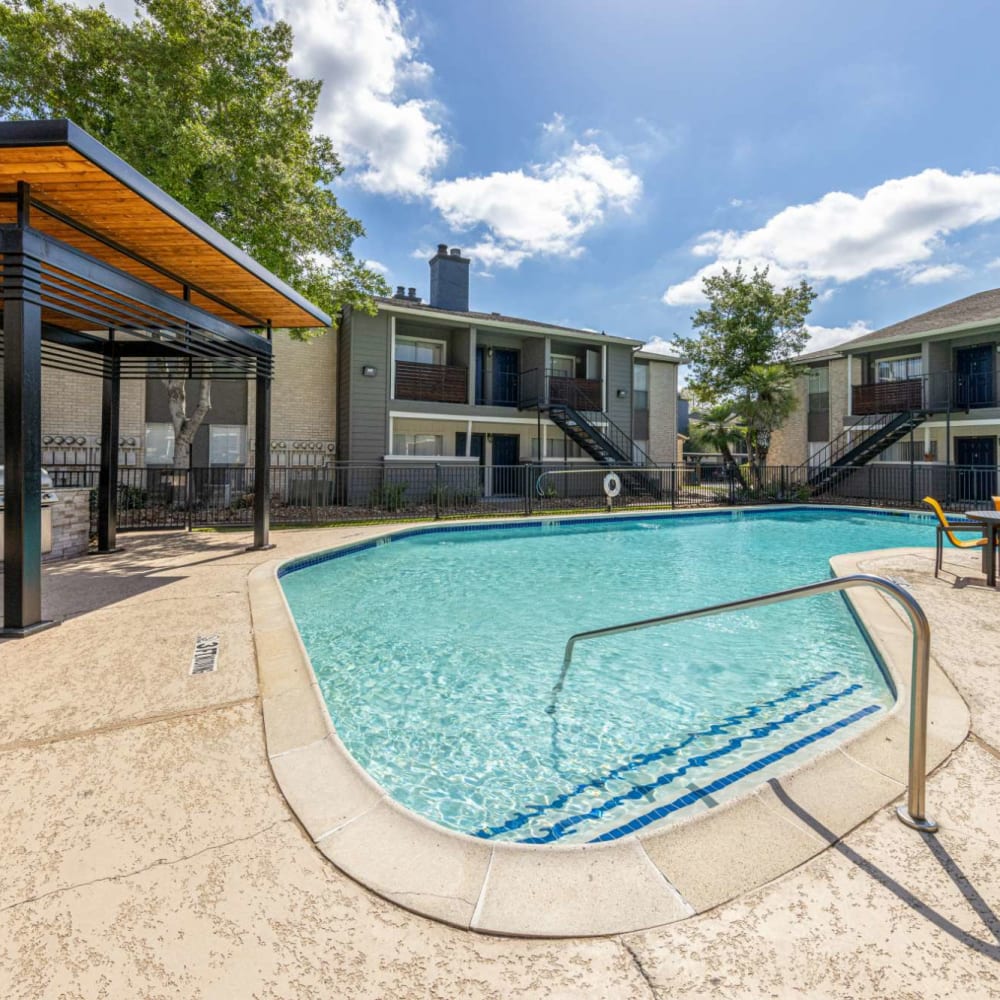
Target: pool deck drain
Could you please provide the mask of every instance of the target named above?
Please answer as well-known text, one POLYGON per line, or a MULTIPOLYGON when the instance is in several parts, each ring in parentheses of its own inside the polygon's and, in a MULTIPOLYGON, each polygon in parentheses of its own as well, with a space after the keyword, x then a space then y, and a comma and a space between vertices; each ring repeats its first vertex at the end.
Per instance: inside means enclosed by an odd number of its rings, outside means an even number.
MULTIPOLYGON (((68 997, 565 997, 1000 997, 1000 922, 994 913, 1000 893, 1000 594, 985 589, 976 556, 947 549, 942 579, 933 579, 933 548, 864 556, 860 570, 904 579, 931 618, 935 656, 972 709, 972 735, 928 781, 928 804, 942 830, 935 838, 909 832, 885 808, 798 868, 702 914, 638 933, 586 939, 530 940, 474 934, 408 913, 345 878, 306 837, 274 784, 262 735, 261 702, 296 671, 291 663, 258 684, 246 576, 267 557, 295 555, 383 533, 375 526, 273 533, 278 552, 247 554, 244 534, 148 534, 131 536, 128 553, 46 566, 43 612, 64 624, 27 640, 0 644, 0 829, 5 849, 4 879, 0 879, 0 995, 13 998, 68 997), (225 653, 214 674, 189 675, 195 622, 219 632, 225 653)), ((727 839, 685 823, 657 861, 689 874, 676 887, 694 909, 703 910, 738 866, 727 839)), ((842 794, 837 785, 811 790, 805 781, 778 791, 778 816, 791 812, 793 835, 829 842, 838 826, 818 824, 815 798, 842 794)), ((775 803, 756 795, 719 807, 742 811, 746 830, 773 821, 775 803)), ((762 868, 784 865, 780 844, 762 843, 745 883, 759 884, 762 868)), ((905 726, 900 719, 879 745, 905 763, 905 726)), ((941 693, 933 683, 931 713, 941 693)))

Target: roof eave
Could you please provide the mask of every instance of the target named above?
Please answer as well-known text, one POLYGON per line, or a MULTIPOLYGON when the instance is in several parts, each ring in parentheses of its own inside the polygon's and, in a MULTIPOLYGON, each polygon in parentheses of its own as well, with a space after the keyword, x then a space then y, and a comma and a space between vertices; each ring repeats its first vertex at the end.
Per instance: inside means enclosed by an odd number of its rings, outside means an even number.
POLYGON ((426 318, 433 316, 444 318, 451 317, 453 321, 459 321, 470 326, 513 330, 553 336, 561 336, 592 341, 596 343, 614 343, 636 347, 644 343, 638 340, 580 330, 527 320, 519 321, 513 318, 507 319, 472 316, 459 312, 451 312, 427 305, 407 306, 388 300, 378 299, 378 308, 403 315, 426 318))
POLYGON ((964 333, 974 333, 980 330, 985 330, 1000 328, 1000 317, 991 318, 919 332, 899 334, 894 336, 866 339, 870 334, 839 346, 839 350, 849 353, 854 346, 862 347, 898 344, 964 333))

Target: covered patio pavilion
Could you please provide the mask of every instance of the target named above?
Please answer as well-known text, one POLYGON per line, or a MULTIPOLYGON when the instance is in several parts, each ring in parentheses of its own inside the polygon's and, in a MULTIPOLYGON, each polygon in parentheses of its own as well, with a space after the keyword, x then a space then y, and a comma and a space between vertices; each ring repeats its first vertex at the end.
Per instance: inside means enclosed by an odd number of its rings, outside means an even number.
POLYGON ((115 550, 119 406, 121 379, 197 378, 254 380, 256 395, 254 466, 254 548, 268 547, 270 385, 273 374, 271 335, 272 328, 330 326, 329 317, 69 120, 0 122, 0 284, 2 288, 3 426, 5 481, 3 636, 24 636, 48 626, 41 613, 41 370, 43 366, 90 375, 102 381, 101 464, 98 493, 98 551, 115 550))

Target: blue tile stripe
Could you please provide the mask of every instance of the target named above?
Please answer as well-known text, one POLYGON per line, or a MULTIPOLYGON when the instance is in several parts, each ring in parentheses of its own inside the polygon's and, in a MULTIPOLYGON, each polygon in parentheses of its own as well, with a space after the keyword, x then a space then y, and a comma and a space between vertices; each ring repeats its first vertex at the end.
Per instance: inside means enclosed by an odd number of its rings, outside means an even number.
MULTIPOLYGON (((881 709, 880 705, 869 705, 844 718, 790 743, 743 767, 700 788, 694 789, 674 800, 601 835, 592 839, 590 843, 608 842, 629 835, 670 814, 693 804, 698 801, 754 772, 759 771, 807 746, 865 718, 881 709)), ((540 841, 521 841, 535 843, 540 841)))
MULTIPOLYGON (((635 786, 625 793, 612 797, 604 803, 584 813, 565 817, 552 825, 546 834, 519 840, 518 843, 535 844, 552 843, 573 832, 575 827, 589 820, 598 819, 627 802, 637 800, 685 775, 694 768, 704 767, 710 761, 723 758, 746 743, 767 737, 790 723, 830 705, 862 689, 862 684, 855 683, 841 690, 756 728, 752 729, 749 733, 731 738, 727 743, 709 752, 691 757, 682 765, 661 775, 649 783, 635 786)), ((692 791, 689 804, 709 791, 699 790, 699 795, 692 791)), ((713 790, 723 786, 713 781, 706 789, 713 790)), ((750 770, 760 769, 751 765, 750 770)), ((874 706, 875 711, 881 706, 874 706)))
POLYGON ((691 732, 679 743, 666 745, 654 751, 634 755, 626 764, 615 767, 598 777, 582 782, 572 789, 545 803, 537 805, 518 813, 501 824, 476 831, 473 835, 486 839, 521 828, 531 820, 547 812, 562 809, 570 800, 588 790, 604 788, 610 782, 629 772, 677 753, 698 739, 711 736, 724 735, 729 728, 757 717, 764 711, 792 700, 841 675, 841 671, 830 671, 792 688, 775 698, 750 705, 746 709, 726 717, 708 728, 691 732))

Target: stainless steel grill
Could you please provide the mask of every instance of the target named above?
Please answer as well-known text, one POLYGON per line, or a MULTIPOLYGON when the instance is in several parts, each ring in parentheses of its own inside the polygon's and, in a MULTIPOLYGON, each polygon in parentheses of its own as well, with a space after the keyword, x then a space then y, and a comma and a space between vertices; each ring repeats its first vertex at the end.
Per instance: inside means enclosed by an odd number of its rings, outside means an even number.
MULTIPOLYGON (((41 504, 42 508, 41 529, 41 551, 44 555, 52 550, 52 504, 58 502, 58 496, 53 490, 53 480, 46 470, 42 468, 41 475, 41 485, 42 489, 41 504)), ((4 526, 5 492, 4 466, 0 465, 0 558, 4 555, 4 526)))

